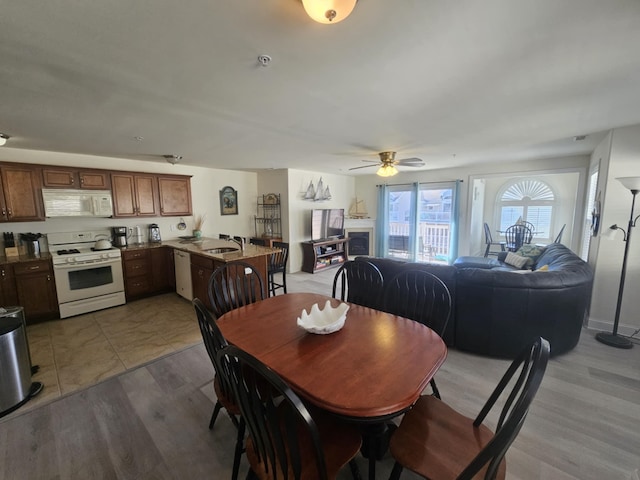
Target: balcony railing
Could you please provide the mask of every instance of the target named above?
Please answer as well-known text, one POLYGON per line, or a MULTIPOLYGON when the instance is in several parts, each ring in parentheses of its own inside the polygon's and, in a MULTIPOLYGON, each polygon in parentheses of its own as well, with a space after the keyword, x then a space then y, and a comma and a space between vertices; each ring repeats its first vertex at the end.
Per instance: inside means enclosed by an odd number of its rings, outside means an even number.
MULTIPOLYGON (((447 263, 449 256, 450 234, 450 228, 449 224, 440 224, 421 222, 418 225, 418 244, 417 261, 428 262, 447 263)), ((409 224, 402 222, 391 222, 389 225, 389 256, 397 258, 409 258, 409 224)))

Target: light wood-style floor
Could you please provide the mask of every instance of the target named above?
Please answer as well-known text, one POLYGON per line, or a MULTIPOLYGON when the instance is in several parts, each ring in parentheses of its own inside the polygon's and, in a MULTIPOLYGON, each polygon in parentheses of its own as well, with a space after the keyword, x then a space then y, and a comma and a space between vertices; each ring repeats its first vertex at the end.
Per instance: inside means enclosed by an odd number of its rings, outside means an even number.
MULTIPOLYGON (((185 348, 183 339, 175 344, 175 354, 157 349, 155 359, 138 367, 122 358, 122 369, 95 379, 101 383, 88 387, 74 387, 29 408, 29 404, 0 421, 0 479, 57 478, 61 479, 134 478, 139 479, 230 478, 235 431, 229 419, 221 414, 212 432, 207 427, 215 399, 212 386, 213 370, 200 340, 185 348)), ((509 480, 635 480, 640 464, 640 344, 629 350, 618 350, 595 342, 592 332, 584 331, 577 349, 550 361, 545 378, 521 432, 507 455, 509 480)), ((445 401, 470 416, 476 413, 508 365, 508 361, 479 357, 451 349, 447 360, 437 375, 438 385, 445 401)), ((159 296, 144 308, 156 313, 140 314, 135 302, 129 305, 133 316, 143 323, 152 322, 163 312, 171 310, 187 322, 196 322, 189 303, 176 296, 159 296)), ((289 276, 290 291, 310 291, 329 294, 333 270, 314 275, 301 273, 289 276)), ((379 464, 377 478, 387 478, 394 461, 388 456, 379 464)), ((100 350, 94 340, 88 341, 86 350, 100 350)), ((366 476, 366 461, 357 458, 362 474, 366 476)), ((339 480, 351 478, 348 467, 340 474, 339 480)), ((243 458, 240 475, 244 477, 248 466, 243 458)), ((417 478, 406 470, 402 479, 417 478)))

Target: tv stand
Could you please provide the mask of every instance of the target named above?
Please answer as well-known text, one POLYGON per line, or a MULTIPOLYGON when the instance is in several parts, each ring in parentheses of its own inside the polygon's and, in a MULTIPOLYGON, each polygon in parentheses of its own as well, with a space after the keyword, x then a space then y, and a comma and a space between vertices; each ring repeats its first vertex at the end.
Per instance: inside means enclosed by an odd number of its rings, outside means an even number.
POLYGON ((310 241, 302 243, 303 249, 303 261, 302 270, 308 273, 312 273, 332 267, 340 265, 347 260, 347 248, 348 238, 336 239, 338 238, 319 241, 310 241))

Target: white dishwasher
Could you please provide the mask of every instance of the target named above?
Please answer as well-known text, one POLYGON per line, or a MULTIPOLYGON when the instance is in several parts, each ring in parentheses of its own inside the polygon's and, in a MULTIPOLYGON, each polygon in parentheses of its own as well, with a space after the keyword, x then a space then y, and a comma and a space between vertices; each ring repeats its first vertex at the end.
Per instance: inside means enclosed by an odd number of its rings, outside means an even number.
POLYGON ((191 301, 193 298, 192 281, 191 276, 190 253, 174 249, 175 274, 176 282, 176 292, 187 300, 191 301))

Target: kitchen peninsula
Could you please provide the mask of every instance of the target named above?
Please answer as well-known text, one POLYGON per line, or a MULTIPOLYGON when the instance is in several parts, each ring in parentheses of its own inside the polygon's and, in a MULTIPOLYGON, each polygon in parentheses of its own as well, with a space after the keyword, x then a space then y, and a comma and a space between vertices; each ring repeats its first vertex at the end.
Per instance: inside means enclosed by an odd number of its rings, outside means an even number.
MULTIPOLYGON (((197 240, 175 240, 163 241, 161 245, 185 252, 190 254, 190 276, 192 283, 192 296, 199 298, 209 307, 208 292, 208 281, 214 270, 223 264, 238 260, 246 262, 255 268, 263 280, 264 297, 268 296, 267 274, 268 262, 272 253, 277 252, 277 248, 259 246, 247 243, 242 250, 236 242, 205 237, 197 240)), ((176 272, 177 279, 181 272, 176 272)))

